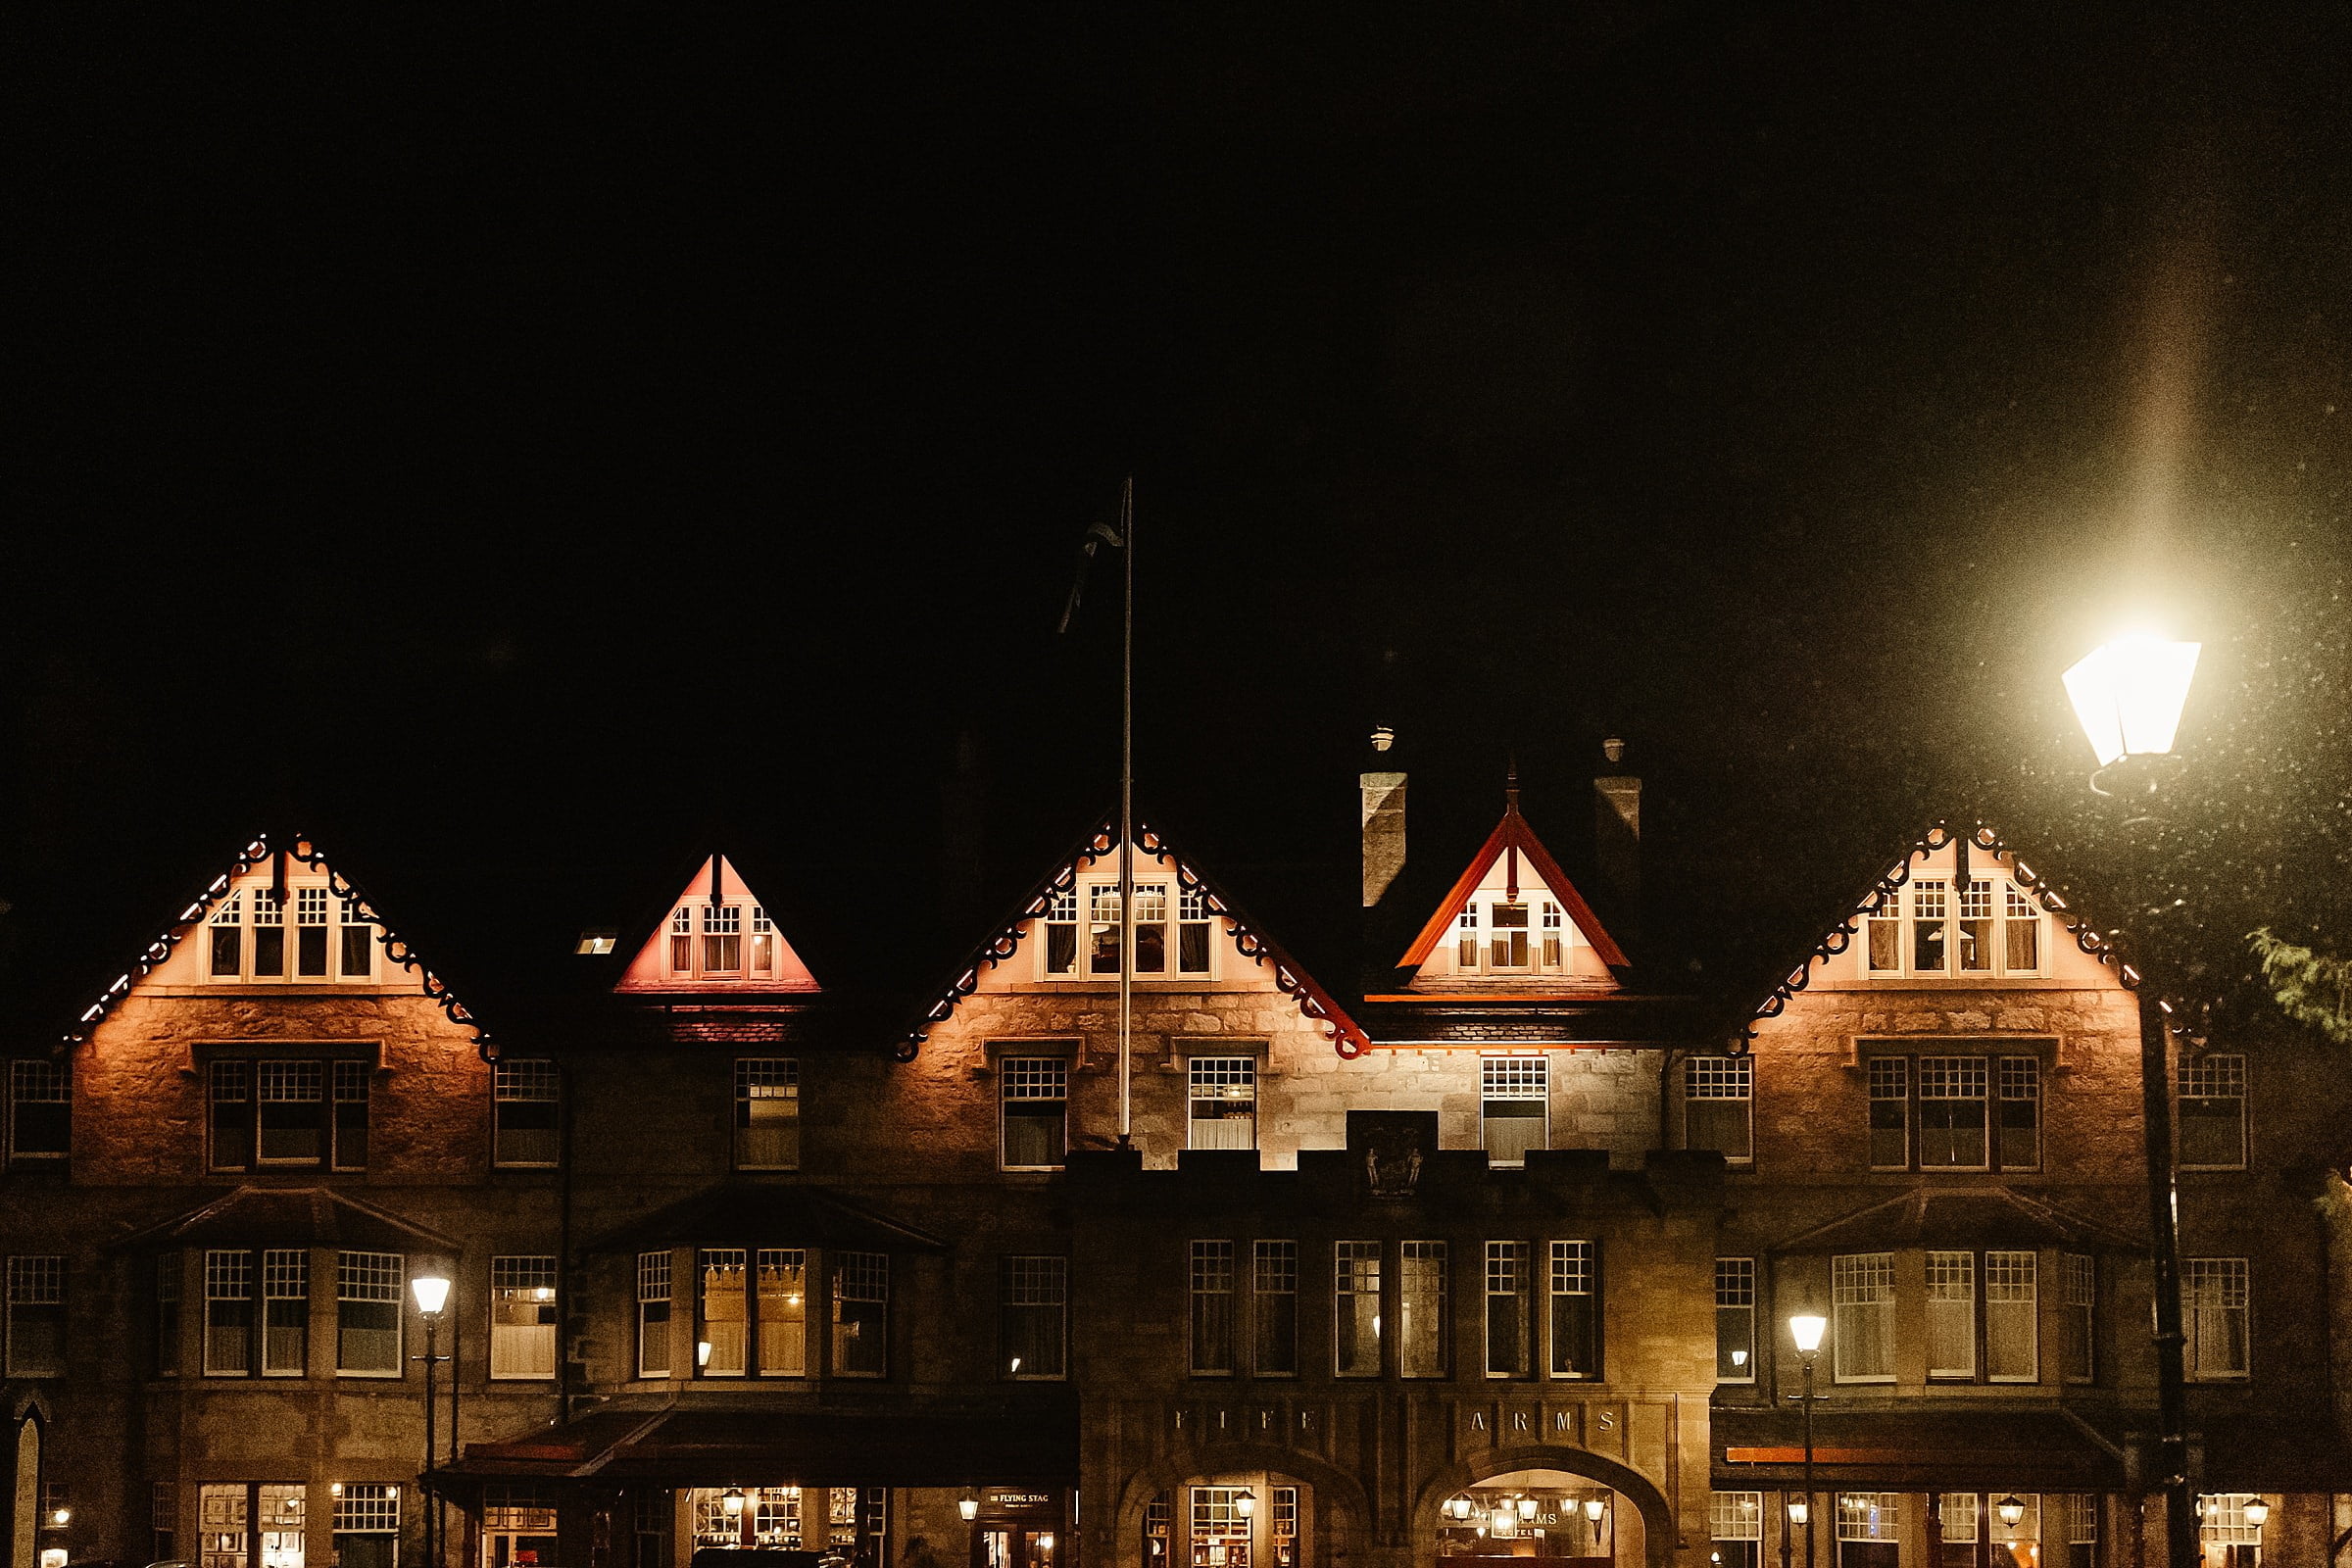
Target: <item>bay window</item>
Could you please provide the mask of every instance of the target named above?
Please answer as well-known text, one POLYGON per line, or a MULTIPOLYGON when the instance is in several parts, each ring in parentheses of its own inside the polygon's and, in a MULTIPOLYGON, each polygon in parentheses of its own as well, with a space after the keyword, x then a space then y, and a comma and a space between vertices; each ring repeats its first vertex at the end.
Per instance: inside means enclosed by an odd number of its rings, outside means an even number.
POLYGON ((270 1249, 261 1252, 262 1306, 261 1329, 261 1370, 263 1377, 302 1377, 308 1370, 310 1253, 304 1249, 270 1249))
POLYGON ((807 1374, 806 1252, 800 1249, 759 1249, 754 1301, 760 1372, 767 1376, 802 1377, 807 1374))
POLYGON ((832 1256, 832 1373, 841 1376, 881 1377, 887 1372, 889 1259, 885 1253, 843 1250, 832 1256))
POLYGON ((206 1376, 251 1376, 255 1366, 254 1346, 253 1253, 242 1250, 208 1250, 205 1253, 205 1317, 203 1343, 203 1370, 206 1376))
MULTIPOLYGON (((802 1377, 807 1376, 807 1254, 802 1249, 699 1249, 697 1259, 696 1375, 709 1378, 802 1377)), ((664 1273, 655 1287, 666 1293, 667 1277, 664 1273)), ((666 1295, 660 1303, 666 1325, 666 1295)))
POLYGON ((1975 1284, 1975 1258, 1972 1252, 1932 1250, 1927 1253, 1927 1284, 1928 1376, 1940 1379, 1974 1379, 1976 1369, 1975 1284))
POLYGON ((1835 1377, 1838 1382, 1891 1382, 1893 1378, 1894 1276, 1892 1253, 1836 1255, 1832 1260, 1832 1298, 1835 1377))
POLYGON ((2038 1380, 2037 1291, 2037 1253, 2028 1250, 1989 1250, 1984 1256, 1985 1343, 1986 1377, 1989 1382, 2031 1383, 2038 1380))
POLYGON ((745 1249, 702 1249, 698 1253, 697 1376, 707 1377, 740 1377, 745 1374, 749 1348, 748 1255, 745 1249))

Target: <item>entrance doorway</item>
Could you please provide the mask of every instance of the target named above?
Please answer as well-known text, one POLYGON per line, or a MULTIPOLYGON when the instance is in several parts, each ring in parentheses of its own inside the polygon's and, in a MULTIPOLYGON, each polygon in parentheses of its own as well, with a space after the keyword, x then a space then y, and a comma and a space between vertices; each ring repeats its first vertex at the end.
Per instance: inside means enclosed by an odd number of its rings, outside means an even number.
POLYGON ((1507 1558, 1509 1568, 1592 1568, 1641 1560, 1637 1539, 1629 1535, 1627 1555, 1619 1556, 1618 1530, 1621 1515, 1632 1504, 1602 1483, 1557 1471, 1536 1469, 1494 1476, 1453 1495, 1442 1507, 1435 1551, 1442 1568, 1500 1568, 1507 1558))
POLYGON ((974 1525, 971 1568, 1059 1568, 1068 1558, 1063 1494, 1059 1490, 990 1487, 982 1490, 974 1525))

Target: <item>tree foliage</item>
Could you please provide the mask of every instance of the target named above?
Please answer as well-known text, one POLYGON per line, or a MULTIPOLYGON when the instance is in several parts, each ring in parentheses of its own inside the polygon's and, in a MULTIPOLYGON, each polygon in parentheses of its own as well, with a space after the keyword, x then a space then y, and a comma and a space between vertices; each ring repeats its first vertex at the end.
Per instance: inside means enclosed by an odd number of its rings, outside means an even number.
POLYGON ((2352 1048, 2352 962, 2282 940, 2266 927, 2252 931, 2247 940, 2260 963, 2263 977, 2275 1001, 2288 1017, 2315 1029, 2331 1043, 2352 1048))

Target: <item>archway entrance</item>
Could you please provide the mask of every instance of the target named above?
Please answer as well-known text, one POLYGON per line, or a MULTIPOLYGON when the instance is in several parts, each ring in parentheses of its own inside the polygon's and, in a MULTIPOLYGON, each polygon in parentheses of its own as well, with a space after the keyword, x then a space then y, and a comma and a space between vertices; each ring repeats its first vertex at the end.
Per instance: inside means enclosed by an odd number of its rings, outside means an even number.
POLYGON ((1630 1568, 1644 1561, 1642 1519, 1632 1501, 1602 1482, 1555 1469, 1528 1468, 1495 1474, 1454 1493, 1441 1504, 1434 1544, 1437 1568, 1630 1568))

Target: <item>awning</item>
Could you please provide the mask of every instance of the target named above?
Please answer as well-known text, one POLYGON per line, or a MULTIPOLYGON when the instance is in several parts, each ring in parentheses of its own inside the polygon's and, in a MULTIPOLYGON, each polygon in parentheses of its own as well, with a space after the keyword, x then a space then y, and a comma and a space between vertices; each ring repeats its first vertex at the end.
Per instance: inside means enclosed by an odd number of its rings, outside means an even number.
POLYGON ((948 1243, 925 1232, 861 1207, 822 1188, 796 1184, 727 1183, 678 1200, 589 1242, 586 1251, 631 1251, 662 1247, 722 1245, 737 1247, 832 1248, 888 1252, 948 1250, 948 1243))
POLYGON ((331 1189, 240 1187, 177 1216, 136 1232, 116 1243, 117 1248, 157 1250, 203 1246, 250 1248, 332 1247, 384 1251, 459 1251, 457 1240, 331 1189))
POLYGON ((679 1408, 601 1411, 517 1441, 466 1445, 463 1458, 444 1473, 480 1482, 531 1478, 592 1480, 605 1484, 877 1486, 1076 1485, 1078 1460, 1076 1401, 1057 1392, 1051 1397, 1020 1400, 1020 1408, 996 1414, 679 1408))
MULTIPOLYGON (((1814 1485, 1821 1490, 1944 1491, 2004 1490, 2109 1492, 2124 1487, 2124 1458, 2117 1445, 2064 1411, 2008 1409, 1816 1412, 1813 1425, 1814 1485)), ((1773 1490, 1802 1484, 1805 1454, 1802 1416, 1798 1411, 1722 1407, 1712 1411, 1713 1484, 1719 1490, 1773 1490)))

